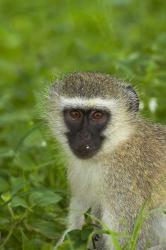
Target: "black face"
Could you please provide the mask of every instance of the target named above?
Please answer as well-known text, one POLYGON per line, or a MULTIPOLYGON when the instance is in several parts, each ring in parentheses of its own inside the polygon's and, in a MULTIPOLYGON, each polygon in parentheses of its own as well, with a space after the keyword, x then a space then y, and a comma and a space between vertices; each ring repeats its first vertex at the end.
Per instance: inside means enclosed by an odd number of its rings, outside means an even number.
POLYGON ((64 112, 64 120, 69 131, 66 134, 70 146, 75 155, 76 155, 80 158, 85 159, 92 157, 101 147, 104 137, 102 134, 103 131, 106 127, 110 118, 110 114, 108 111, 104 110, 94 110, 72 109, 65 109, 64 112))

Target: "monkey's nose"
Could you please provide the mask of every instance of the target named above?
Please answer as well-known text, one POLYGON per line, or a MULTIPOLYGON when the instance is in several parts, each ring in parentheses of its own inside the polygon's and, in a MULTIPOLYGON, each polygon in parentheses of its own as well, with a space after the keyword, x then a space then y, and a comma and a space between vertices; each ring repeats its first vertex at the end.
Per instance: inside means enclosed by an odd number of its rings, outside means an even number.
POLYGON ((91 136, 89 132, 86 131, 84 132, 79 133, 79 138, 82 140, 90 140, 91 138, 91 136))

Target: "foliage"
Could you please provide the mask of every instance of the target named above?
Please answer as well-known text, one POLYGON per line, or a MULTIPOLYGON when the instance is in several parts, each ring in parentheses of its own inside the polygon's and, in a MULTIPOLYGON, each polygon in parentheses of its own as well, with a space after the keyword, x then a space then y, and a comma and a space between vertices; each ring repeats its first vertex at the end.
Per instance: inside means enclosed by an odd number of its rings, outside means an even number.
MULTIPOLYGON (((36 97, 49 83, 54 81, 58 75, 73 71, 97 71, 109 73, 133 83, 139 91, 143 102, 141 103, 142 111, 149 118, 164 123, 165 96, 166 92, 165 86, 166 76, 165 70, 166 62, 166 52, 165 48, 166 40, 166 34, 165 30, 166 18, 165 12, 166 2, 161 0, 149 0, 145 1, 131 0, 105 0, 101 1, 51 0, 22 1, 0 0, 0 74, 1 78, 0 119, 0 228, 1 235, 0 249, 5 250, 19 249, 28 250, 38 249, 45 250, 52 249, 65 227, 65 221, 69 198, 64 166, 65 158, 60 149, 59 144, 50 137, 47 127, 38 119, 38 115, 35 110, 36 102, 36 97)), ((63 249, 69 249, 68 245, 63 249)))

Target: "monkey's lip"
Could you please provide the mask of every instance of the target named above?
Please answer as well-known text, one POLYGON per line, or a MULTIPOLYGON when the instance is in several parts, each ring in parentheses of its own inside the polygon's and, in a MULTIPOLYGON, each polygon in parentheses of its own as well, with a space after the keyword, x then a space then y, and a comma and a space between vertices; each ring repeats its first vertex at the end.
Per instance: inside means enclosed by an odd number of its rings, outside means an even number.
POLYGON ((83 145, 81 145, 81 146, 77 148, 73 148, 73 151, 76 156, 82 159, 88 159, 95 155, 97 151, 95 147, 91 145, 87 144, 83 145))

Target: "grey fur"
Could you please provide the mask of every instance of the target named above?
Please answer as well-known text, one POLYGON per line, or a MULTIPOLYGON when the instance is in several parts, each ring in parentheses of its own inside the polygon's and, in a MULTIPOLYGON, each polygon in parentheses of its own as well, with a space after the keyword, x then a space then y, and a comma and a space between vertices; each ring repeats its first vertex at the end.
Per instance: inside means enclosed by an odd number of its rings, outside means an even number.
POLYGON ((129 108, 134 111, 138 111, 139 107, 139 103, 137 94, 136 93, 128 83, 123 82, 107 74, 95 73, 74 73, 66 76, 63 80, 57 81, 53 87, 55 92, 58 94, 69 97, 76 97, 74 96, 85 98, 83 97, 90 98, 98 97, 103 98, 118 98, 122 99, 123 98, 125 102, 128 107, 129 108))
MULTIPOLYGON (((163 211, 166 209, 166 127, 146 121, 138 113, 139 103, 137 94, 134 90, 122 81, 116 79, 108 75, 99 73, 73 73, 58 81, 52 88, 50 92, 47 118, 51 129, 57 138, 61 141, 69 156, 68 177, 71 188, 72 198, 69 217, 69 229, 76 228, 80 228, 82 224, 82 214, 91 206, 95 213, 95 208, 102 210, 102 215, 98 218, 102 220, 107 216, 112 230, 123 232, 127 228, 130 235, 131 233, 137 216, 144 203, 148 201, 147 210, 151 212, 151 216, 146 219, 139 239, 137 249, 143 250, 149 240, 149 247, 156 247, 161 244, 162 249, 166 249, 166 231, 162 231, 166 226, 166 216, 163 211), (65 128, 59 104, 61 96, 68 98, 75 97, 85 98, 90 100, 97 97, 104 99, 112 99, 116 100, 117 106, 116 110, 111 110, 112 118, 106 132, 107 139, 106 144, 98 154, 88 161, 82 161, 73 156, 69 149, 66 141, 63 135, 65 128), (127 227, 120 223, 121 217, 125 220, 127 227), (80 213, 75 213, 73 209, 80 210, 80 213), (122 140, 119 135, 122 135, 122 140)), ((114 249, 112 244, 102 240, 97 248, 99 250, 110 250, 114 249)), ((121 244, 126 242, 121 240, 121 244)))

